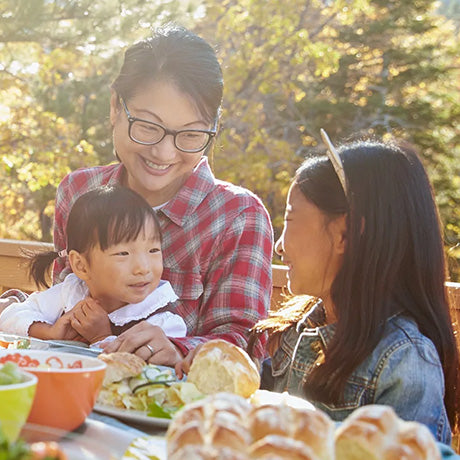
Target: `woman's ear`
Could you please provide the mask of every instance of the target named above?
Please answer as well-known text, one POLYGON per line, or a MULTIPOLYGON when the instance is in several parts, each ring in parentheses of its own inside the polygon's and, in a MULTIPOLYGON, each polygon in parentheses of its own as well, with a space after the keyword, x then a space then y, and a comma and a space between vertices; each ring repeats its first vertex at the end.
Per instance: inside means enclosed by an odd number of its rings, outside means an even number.
POLYGON ((120 98, 120 97, 117 92, 113 89, 111 89, 110 108, 110 121, 113 128, 121 109, 120 98))
POLYGON ((82 280, 87 281, 90 277, 89 268, 89 264, 87 259, 84 255, 80 253, 75 250, 71 250, 68 255, 69 259, 69 262, 73 272, 76 276, 82 280))

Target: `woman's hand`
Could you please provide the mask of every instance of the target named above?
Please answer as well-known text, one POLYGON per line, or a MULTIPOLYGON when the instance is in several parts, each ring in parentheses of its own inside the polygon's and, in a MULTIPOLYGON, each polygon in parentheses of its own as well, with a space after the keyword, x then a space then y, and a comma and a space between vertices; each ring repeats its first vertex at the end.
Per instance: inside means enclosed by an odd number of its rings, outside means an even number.
POLYGON ((175 371, 178 378, 181 379, 183 378, 184 374, 188 374, 189 371, 193 360, 200 348, 201 348, 202 344, 200 344, 189 352, 186 357, 182 360, 176 363, 175 367, 175 371))
POLYGON ((119 335, 117 339, 110 343, 102 346, 105 353, 120 352, 127 352, 134 353, 140 357, 145 361, 152 364, 164 365, 173 367, 184 358, 179 350, 168 338, 160 327, 152 325, 146 321, 142 321, 119 335))
POLYGON ((108 314, 97 301, 89 297, 87 297, 76 304, 76 306, 68 313, 72 313, 71 324, 74 329, 91 344, 99 341, 112 334, 110 320, 108 314))

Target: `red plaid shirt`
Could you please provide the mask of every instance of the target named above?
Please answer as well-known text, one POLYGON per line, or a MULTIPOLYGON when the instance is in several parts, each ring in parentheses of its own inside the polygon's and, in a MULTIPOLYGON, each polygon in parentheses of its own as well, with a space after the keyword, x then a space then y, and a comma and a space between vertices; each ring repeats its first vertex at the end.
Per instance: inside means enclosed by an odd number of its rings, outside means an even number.
MULTIPOLYGON (((247 331, 260 319, 266 317, 269 308, 272 282, 271 275, 271 261, 273 246, 273 233, 269 215, 260 200, 248 190, 216 179, 209 168, 207 158, 203 157, 178 194, 157 212, 161 224, 164 270, 162 278, 169 281, 180 299, 171 306, 172 311, 182 316, 187 326, 187 338, 173 338, 174 343, 185 353, 200 343, 213 338, 223 338, 244 348, 247 344, 247 331)), ((124 169, 121 163, 74 171, 65 177, 59 186, 56 197, 54 236, 55 249, 59 251, 66 247, 65 227, 69 211, 74 201, 85 192, 98 186, 120 184, 124 169)), ((62 258, 57 258, 53 273, 54 282, 61 281, 71 269, 62 258)), ((263 357, 265 341, 260 340, 254 354, 259 358, 263 357)))

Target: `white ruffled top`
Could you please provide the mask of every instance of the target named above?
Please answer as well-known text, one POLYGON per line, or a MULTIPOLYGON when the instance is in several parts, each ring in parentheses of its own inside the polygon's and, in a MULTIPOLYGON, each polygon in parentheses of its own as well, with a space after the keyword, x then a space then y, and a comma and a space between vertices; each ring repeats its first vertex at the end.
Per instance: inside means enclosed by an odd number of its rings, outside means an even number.
MULTIPOLYGON (((89 296, 89 291, 86 283, 78 278, 75 274, 71 273, 66 277, 64 281, 44 291, 36 292, 30 295, 27 300, 21 303, 14 303, 7 307, 0 315, 0 331, 26 336, 32 323, 41 322, 52 324, 64 313, 71 310, 78 302, 89 296)), ((108 315, 111 322, 117 326, 122 326, 132 321, 145 320, 154 325, 160 326, 168 337, 184 337, 186 333, 186 325, 182 318, 178 315, 167 311, 156 313, 155 312, 178 299, 172 287, 168 281, 161 280, 157 289, 139 303, 126 305, 112 312, 108 315)))

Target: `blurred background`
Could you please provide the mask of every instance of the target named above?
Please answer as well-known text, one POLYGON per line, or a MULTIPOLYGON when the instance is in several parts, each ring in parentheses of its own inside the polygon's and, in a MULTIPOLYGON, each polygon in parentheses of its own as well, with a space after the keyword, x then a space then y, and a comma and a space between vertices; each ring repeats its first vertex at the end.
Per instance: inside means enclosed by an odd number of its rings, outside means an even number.
POLYGON ((216 49, 224 71, 225 87, 221 129, 211 161, 216 177, 246 186, 260 196, 270 212, 277 237, 281 232, 286 194, 290 179, 306 154, 313 153, 320 142, 319 129, 325 128, 334 142, 367 135, 403 138, 416 146, 429 172, 442 217, 451 281, 460 281, 460 0, 308 0, 203 0, 0 0, 0 238, 51 241, 55 189, 65 174, 80 167, 114 162, 109 119, 109 88, 119 69, 126 47, 149 35, 152 28, 170 21, 187 26, 208 40, 216 49))

